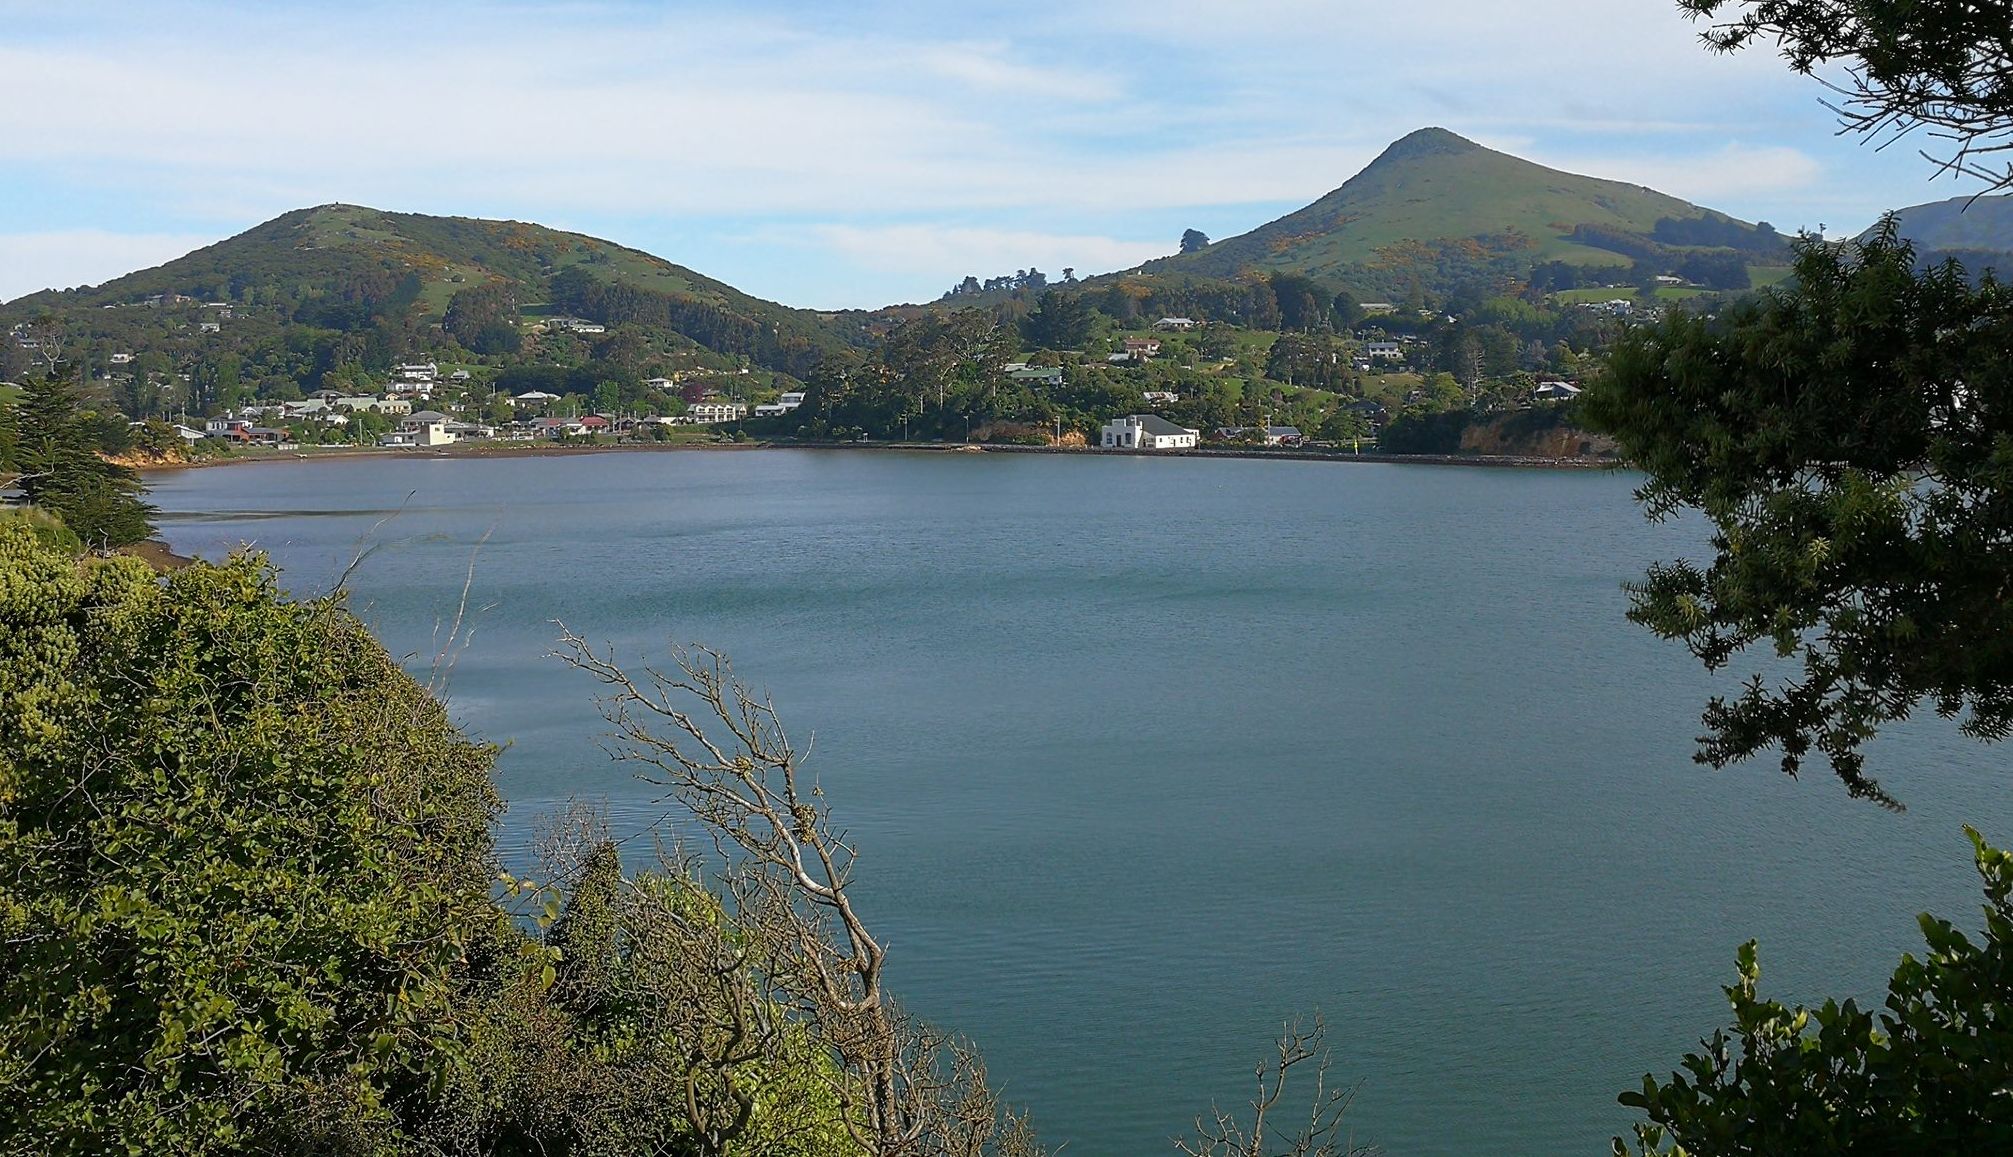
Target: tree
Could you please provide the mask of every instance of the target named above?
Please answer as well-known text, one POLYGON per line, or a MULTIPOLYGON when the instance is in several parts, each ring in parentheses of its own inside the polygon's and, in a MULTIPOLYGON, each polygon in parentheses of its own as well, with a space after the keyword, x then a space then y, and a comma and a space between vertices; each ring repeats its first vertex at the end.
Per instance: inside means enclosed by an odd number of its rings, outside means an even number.
MULTIPOLYGON (((1928 950, 1920 959, 1905 955, 1891 977, 1883 1010, 1877 1015, 1851 1001, 1793 1008, 1758 996, 1759 970, 1756 945, 1750 940, 1737 951, 1737 981, 1726 989, 1735 1032, 1715 1031, 1665 1084, 1646 1074, 1640 1089, 1620 1098, 1649 1117, 1633 1129, 1637 1152, 1685 1155, 1971 1153, 2004 1152, 2013 1132, 2013 1102, 2004 1093, 2013 1082, 2013 1001, 2013 855, 1987 845, 1975 830, 1966 827, 1986 897, 1983 937, 1975 942, 1949 923, 1926 914, 1918 920, 1928 950)), ((1613 1153, 1625 1157, 1629 1147, 1616 1138, 1613 1153)))
MULTIPOLYGON (((995 1153, 1003 1157, 1035 1157, 1040 1153, 1023 1119, 1004 1109, 976 1052, 966 1043, 913 1021, 899 1010, 883 987, 887 950, 869 928, 851 892, 857 853, 831 821, 822 790, 800 772, 799 756, 773 707, 736 678, 724 657, 703 648, 676 650, 672 668, 634 676, 572 632, 565 632, 558 655, 608 688, 603 710, 616 731, 616 755, 645 767, 644 776, 663 785, 723 844, 716 866, 733 900, 720 908, 718 941, 728 960, 709 969, 752 986, 733 1007, 802 1009, 801 1028, 831 1063, 840 1119, 861 1151, 881 1157, 995 1153)), ((783 1030, 752 1025, 745 1013, 741 1023, 713 1026, 724 1047, 765 1033, 782 1040, 783 1030)), ((751 1086, 737 1111, 731 1091, 721 1110, 744 1114, 755 1093, 751 1086)), ((702 1061, 716 1077, 733 1082, 722 1061, 702 1061)), ((694 1027, 685 1039, 705 1039, 708 1030, 694 1027)))
POLYGON ((1862 766, 1861 745, 1883 725, 1905 718, 1924 701, 1980 739, 1999 739, 2013 731, 2013 603, 2004 598, 2004 576, 2013 565, 2013 496, 2006 471, 2013 440, 2013 388, 2004 369, 2013 340, 2013 292, 1990 281, 1974 288, 1954 264, 1916 274, 1912 247, 1897 238, 1891 220, 1864 244, 1835 247, 1811 239, 1799 245, 1794 286, 1721 311, 1715 321, 1682 314, 1624 337, 1585 399, 1585 418, 1610 434, 1649 476, 1639 493, 1654 517, 1697 506, 1713 522, 1715 558, 1703 568, 1683 561, 1657 565, 1633 592, 1632 619, 1687 645, 1710 670, 1723 667, 1749 646, 1767 644, 1779 657, 1800 657, 1802 673, 1772 689, 1757 675, 1737 700, 1710 703, 1699 760, 1720 767, 1774 745, 1791 775, 1815 748, 1855 795, 1894 804, 1862 766))
MULTIPOLYGON (((2013 518, 2013 387, 2005 368, 2013 340, 2013 295, 1989 278, 1973 287, 1955 262, 1919 273, 1890 216, 1865 243, 1834 246, 1809 237, 1795 244, 1795 283, 1706 318, 1680 315, 1625 337, 1581 407, 1649 477, 1639 493, 1654 518, 1696 506, 1714 525, 1712 562, 1661 564, 1633 589, 1632 618, 1685 643, 1711 669, 1760 644, 1802 668, 1774 689, 1756 675, 1736 702, 1712 701, 1698 759, 1719 766, 1774 745, 1792 775, 1814 747, 1854 795, 1899 806, 1865 770, 1861 744, 1925 703, 1985 741, 2013 733, 2013 644, 2007 641, 2008 520, 2013 518)), ((1635 1130, 1639 1151, 1701 1154, 2003 1151, 2013 1127, 2005 1096, 2013 1047, 2006 940, 2013 931, 2013 866, 1969 829, 1988 902, 1982 946, 1928 915, 1920 921, 1930 952, 1895 969, 1880 1024, 1850 1002, 1807 1010, 1759 1000, 1754 945, 1741 949, 1732 1036, 1719 1031, 1665 1084, 1650 1077, 1621 1099, 1650 1118, 1635 1130)), ((1842 0, 1741 0, 1742 18, 1707 35, 1722 50, 1774 39, 1799 71, 1844 60, 1841 114, 1848 129, 1874 134, 1923 126, 1957 144, 1944 166, 2005 183, 1972 159, 2008 147, 2008 38, 2004 7, 1937 0, 1907 5, 1842 0)), ((1696 16, 1721 12, 1728 0, 1678 0, 1696 16)))
POLYGON ((1201 231, 1191 228, 1184 231, 1180 239, 1179 251, 1184 254, 1197 252, 1205 248, 1211 243, 1209 237, 1201 231))
POLYGON ((1940 158, 1923 152, 1943 170, 1978 177, 2000 190, 2013 186, 2013 167, 1997 158, 2013 148, 2013 40, 2003 5, 1955 0, 1930 0, 1901 4, 1869 0, 1678 0, 1679 8, 1695 18, 1716 18, 1726 11, 1733 18, 1711 28, 1704 37, 1716 49, 1730 52, 1760 43, 1775 43, 1794 71, 1809 74, 1822 65, 1842 61, 1845 80, 1828 84, 1839 100, 1834 107, 1846 131, 1891 141, 1919 129, 1951 144, 1940 158))
POLYGON ((1342 1119, 1354 1096, 1354 1088, 1332 1088, 1327 1080, 1332 1057, 1325 1046, 1326 1024, 1317 1016, 1310 1028, 1297 1021, 1286 1024, 1276 1043, 1276 1056, 1254 1068, 1255 1091, 1249 1103, 1250 1116, 1243 1121, 1220 1109, 1195 1122, 1196 1138, 1176 1141, 1176 1150, 1187 1157, 1355 1157, 1373 1157, 1377 1148, 1356 1144, 1342 1131, 1342 1119), (1273 1118, 1296 1071, 1313 1061, 1311 1108, 1297 1132, 1286 1133, 1273 1118))
POLYGON ((605 834, 565 816, 544 828, 540 849, 554 884, 498 878, 489 829, 501 805, 489 777, 496 749, 458 733, 428 686, 407 675, 336 596, 300 603, 282 596, 271 567, 248 555, 159 577, 134 559, 76 561, 20 520, 0 523, 0 929, 0 1131, 11 1151, 57 1154, 140 1153, 649 1153, 837 1157, 851 1152, 826 1061, 770 987, 722 904, 677 863, 626 877, 605 834))
POLYGON ((1330 308, 1332 323, 1337 332, 1347 333, 1361 323, 1366 314, 1355 295, 1346 290, 1335 292, 1331 299, 1330 308))
POLYGON ((1021 327, 1023 337, 1033 347, 1052 350, 1073 350, 1082 348, 1090 339, 1095 317, 1090 306, 1081 293, 1068 293, 1052 289, 1042 293, 1037 310, 1026 317, 1021 327))
POLYGON ((459 961, 497 922, 487 828, 499 805, 487 777, 493 750, 456 735, 443 710, 335 602, 289 603, 278 598, 271 571, 249 559, 159 577, 135 559, 109 559, 84 567, 11 527, 0 531, 0 648, 0 817, 0 1135, 33 1152, 250 1152, 319 1149, 380 1134, 448 1056, 459 961))
POLYGON ((99 453, 97 416, 83 407, 76 387, 59 378, 35 378, 24 384, 22 397, 14 417, 14 461, 21 474, 19 484, 31 503, 58 514, 78 537, 91 547, 110 548, 143 541, 151 535, 151 509, 141 497, 145 490, 133 469, 107 460, 99 453))

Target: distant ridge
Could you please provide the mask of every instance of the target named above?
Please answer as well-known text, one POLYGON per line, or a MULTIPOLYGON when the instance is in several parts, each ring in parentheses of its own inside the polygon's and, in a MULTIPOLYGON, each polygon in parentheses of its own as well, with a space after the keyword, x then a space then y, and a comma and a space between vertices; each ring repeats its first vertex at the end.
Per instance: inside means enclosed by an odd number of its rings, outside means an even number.
POLYGON ((1926 266, 1953 257, 1975 275, 1992 268, 2003 278, 2013 273, 2013 194, 1976 197, 1957 197, 1896 210, 1899 235, 1916 245, 1918 261, 1926 266))

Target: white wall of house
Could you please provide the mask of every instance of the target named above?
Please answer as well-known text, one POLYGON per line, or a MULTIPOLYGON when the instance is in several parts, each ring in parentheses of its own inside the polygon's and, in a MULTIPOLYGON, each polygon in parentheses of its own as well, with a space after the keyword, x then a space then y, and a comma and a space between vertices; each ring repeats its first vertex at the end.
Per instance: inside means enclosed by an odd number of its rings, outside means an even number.
POLYGON ((1186 430, 1172 434, 1156 434, 1147 432, 1143 423, 1137 415, 1114 419, 1102 428, 1100 445, 1104 448, 1162 450, 1195 448, 1197 444, 1197 434, 1186 430))

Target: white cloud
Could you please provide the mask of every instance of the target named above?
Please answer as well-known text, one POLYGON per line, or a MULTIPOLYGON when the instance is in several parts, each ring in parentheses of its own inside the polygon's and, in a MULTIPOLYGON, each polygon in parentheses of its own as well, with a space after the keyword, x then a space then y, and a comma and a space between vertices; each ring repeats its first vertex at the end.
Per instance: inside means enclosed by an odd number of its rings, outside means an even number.
POLYGON ((1729 143, 1716 150, 1688 155, 1584 157, 1557 162, 1554 166, 1644 185, 1700 204, 1802 192, 1822 182, 1826 169, 1818 160, 1797 148, 1729 143))
MULTIPOLYGON (((1779 221, 1775 200, 1812 204, 1827 174, 1852 172, 1858 197, 1898 202, 1904 163, 1869 160, 1849 145, 1827 145, 1817 88, 1764 51, 1713 57, 1669 2, 1444 0, 1393 16, 1389 5, 1333 0, 1107 0, 1094 4, 1036 1, 1005 11, 880 0, 840 8, 775 4, 561 2, 238 6, 203 0, 164 0, 151 6, 14 6, 0 50, 0 229, 55 228, 35 200, 72 189, 107 207, 92 224, 245 225, 287 209, 338 200, 426 212, 519 217, 625 237, 722 235, 809 221, 841 223, 863 237, 900 225, 917 257, 960 238, 979 250, 948 264, 961 275, 1006 255, 985 237, 1102 238, 1165 232, 1171 216, 1248 228, 1339 186, 1399 135, 1431 123, 1570 169, 1650 184, 1694 200, 1779 221)), ((705 267, 728 280, 788 284, 801 272, 778 255, 864 263, 871 253, 828 236, 815 252, 789 246, 710 250, 751 264, 705 267)), ((842 282, 844 269, 801 270, 805 284, 842 282)), ((1018 251, 998 269, 1057 259, 1018 251)), ((54 281, 99 276, 77 264, 54 281)), ((1095 245, 1068 263, 1098 267, 1095 245)))
POLYGON ((1105 236, 1061 234, 1036 231, 925 224, 878 226, 832 224, 809 227, 803 236, 838 251, 868 269, 883 272, 938 277, 947 285, 968 274, 987 276, 1030 266, 1043 269, 1053 280, 1059 280, 1062 268, 1074 268, 1083 274, 1130 267, 1152 257, 1165 255, 1173 248, 1168 241, 1133 241, 1105 236))
POLYGON ((172 233, 128 234, 95 229, 0 234, 0 302, 43 289, 95 284, 176 258, 217 239, 209 236, 172 233))

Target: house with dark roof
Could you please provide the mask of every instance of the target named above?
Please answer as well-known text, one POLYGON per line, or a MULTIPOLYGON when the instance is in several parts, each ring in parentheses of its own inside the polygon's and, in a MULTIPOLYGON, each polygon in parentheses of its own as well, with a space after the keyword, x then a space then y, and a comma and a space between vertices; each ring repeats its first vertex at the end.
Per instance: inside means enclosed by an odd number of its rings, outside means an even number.
POLYGON ((1258 441, 1267 446, 1298 446, 1304 442, 1304 436, 1300 430, 1292 426, 1269 425, 1264 427, 1234 426, 1219 427, 1214 432, 1216 437, 1228 441, 1258 441))
POLYGON ((1182 427, 1155 414, 1123 416, 1104 425, 1101 432, 1101 447, 1114 449, 1155 450, 1192 449, 1197 445, 1199 434, 1197 430, 1182 427))

